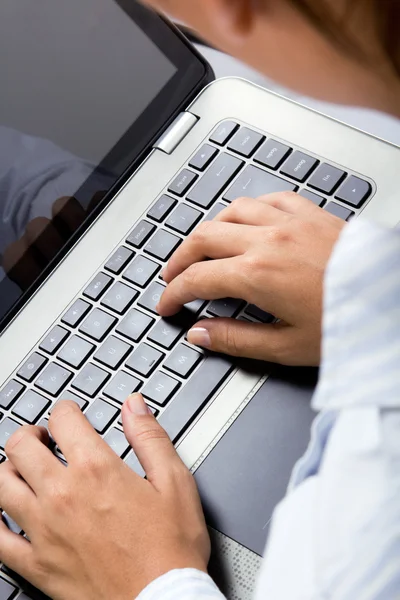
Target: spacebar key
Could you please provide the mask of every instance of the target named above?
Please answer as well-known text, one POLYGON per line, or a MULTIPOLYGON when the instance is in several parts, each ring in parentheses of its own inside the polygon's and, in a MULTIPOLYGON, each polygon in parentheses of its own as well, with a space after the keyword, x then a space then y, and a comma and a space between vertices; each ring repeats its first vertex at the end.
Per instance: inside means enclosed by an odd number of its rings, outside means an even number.
POLYGON ((168 434, 172 441, 176 440, 190 424, 234 369, 235 365, 228 359, 217 356, 210 356, 203 363, 193 376, 178 394, 159 418, 159 422, 168 434))

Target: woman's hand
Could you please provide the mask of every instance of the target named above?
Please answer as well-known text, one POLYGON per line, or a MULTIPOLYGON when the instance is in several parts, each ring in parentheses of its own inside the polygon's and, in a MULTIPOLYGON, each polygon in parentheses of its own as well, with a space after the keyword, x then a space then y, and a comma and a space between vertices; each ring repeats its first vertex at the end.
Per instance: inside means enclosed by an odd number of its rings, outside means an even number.
POLYGON ((189 334, 189 342, 218 352, 292 365, 318 365, 320 358, 322 299, 324 272, 334 246, 344 225, 343 221, 319 208, 311 202, 294 193, 283 193, 261 197, 257 199, 241 198, 235 201, 212 221, 201 224, 179 248, 170 260, 163 274, 164 279, 168 284, 158 307, 159 313, 165 317, 175 314, 185 304, 197 298, 208 300, 230 297, 243 299, 276 316, 282 322, 275 324, 256 324, 230 319, 208 319, 197 324, 189 334))
POLYGON ((58 404, 49 420, 50 433, 62 450, 68 462, 68 467, 63 466, 47 447, 48 435, 44 428, 24 427, 17 431, 8 442, 6 450, 9 460, 0 466, 0 505, 25 531, 30 541, 9 531, 0 519, 0 560, 55 600, 132 600, 155 578, 175 568, 195 568, 206 571, 210 549, 208 534, 194 480, 179 458, 166 434, 148 410, 141 395, 129 398, 122 409, 125 433, 146 471, 147 480, 142 479, 128 468, 97 434, 73 401, 58 404))

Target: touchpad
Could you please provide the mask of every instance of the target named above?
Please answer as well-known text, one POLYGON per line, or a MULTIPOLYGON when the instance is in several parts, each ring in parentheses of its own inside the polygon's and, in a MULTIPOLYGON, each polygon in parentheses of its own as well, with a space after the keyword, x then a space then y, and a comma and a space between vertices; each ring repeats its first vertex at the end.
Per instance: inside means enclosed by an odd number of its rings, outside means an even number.
POLYGON ((298 369, 280 368, 264 384, 196 472, 195 477, 200 491, 207 522, 212 527, 258 554, 263 555, 271 517, 275 507, 285 494, 293 466, 305 451, 310 437, 310 427, 315 415, 309 406, 317 379, 317 371, 313 369, 298 369))

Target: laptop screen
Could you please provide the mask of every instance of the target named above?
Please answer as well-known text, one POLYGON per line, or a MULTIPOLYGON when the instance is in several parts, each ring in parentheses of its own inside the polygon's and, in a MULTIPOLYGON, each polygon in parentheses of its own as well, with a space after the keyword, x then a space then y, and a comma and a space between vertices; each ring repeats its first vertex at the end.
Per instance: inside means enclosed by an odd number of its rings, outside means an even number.
POLYGON ((204 66, 178 36, 158 17, 131 1, 97 0, 2 0, 0 11, 0 321, 40 277, 53 259, 85 224, 128 168, 160 130, 162 118, 165 122, 203 73, 204 66), (183 77, 189 70, 191 77, 183 77))

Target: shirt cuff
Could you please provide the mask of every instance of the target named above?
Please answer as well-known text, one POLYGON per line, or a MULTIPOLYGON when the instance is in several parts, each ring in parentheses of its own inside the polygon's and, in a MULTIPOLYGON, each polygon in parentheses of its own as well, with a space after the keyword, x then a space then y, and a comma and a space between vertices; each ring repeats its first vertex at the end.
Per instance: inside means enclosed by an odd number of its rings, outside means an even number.
POLYGON ((155 580, 146 587, 137 598, 138 600, 224 600, 224 597, 209 575, 195 569, 181 569, 171 571, 155 580))

